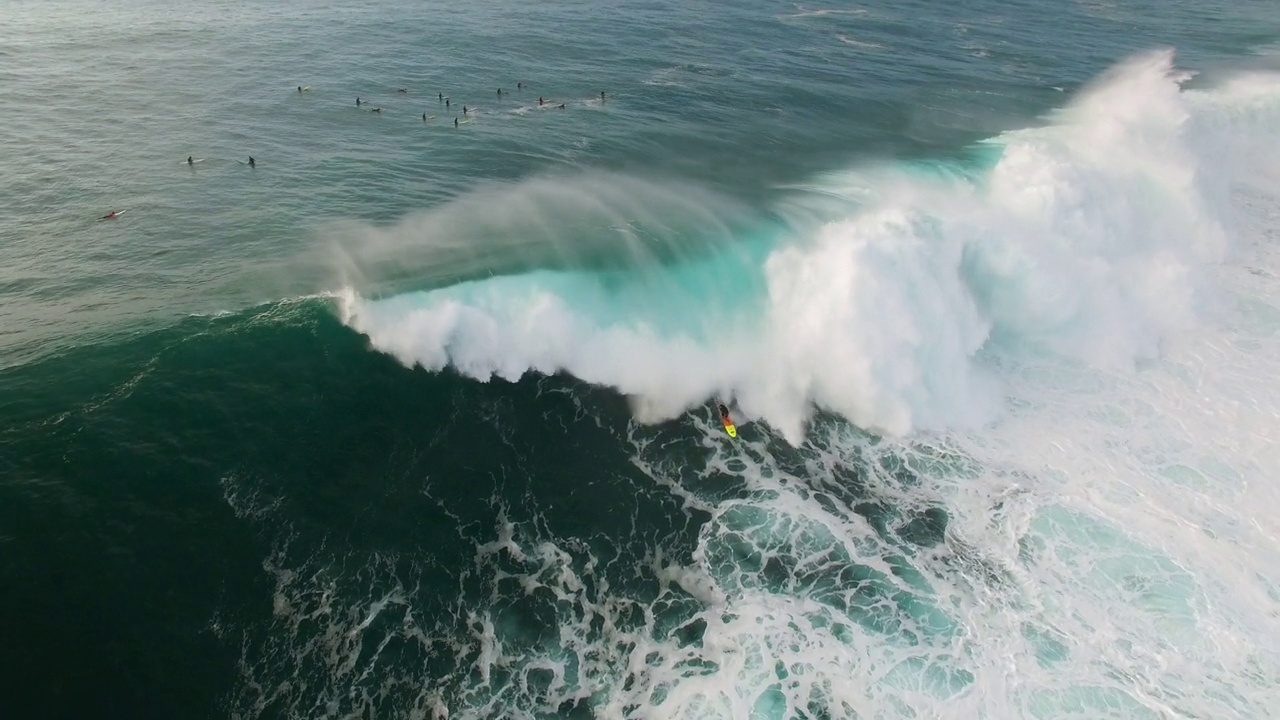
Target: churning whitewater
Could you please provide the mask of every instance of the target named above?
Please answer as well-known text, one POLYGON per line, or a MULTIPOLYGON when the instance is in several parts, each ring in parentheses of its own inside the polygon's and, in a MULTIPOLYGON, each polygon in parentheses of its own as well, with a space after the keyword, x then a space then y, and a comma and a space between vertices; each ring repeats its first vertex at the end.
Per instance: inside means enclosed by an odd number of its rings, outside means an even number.
MULTIPOLYGON (((554 620, 559 637, 530 646, 476 595, 458 598, 468 635, 448 641, 468 663, 428 695, 432 717, 539 716, 589 700, 594 717, 674 718, 915 717, 1263 717, 1280 697, 1279 526, 1274 517, 1280 456, 1271 440, 1280 416, 1280 299, 1272 229, 1280 216, 1280 75, 1247 73, 1193 88, 1168 51, 1138 56, 1103 76, 1037 127, 1003 133, 974 149, 972 162, 861 167, 815 178, 762 217, 743 247, 698 239, 698 252, 619 270, 551 259, 542 268, 374 300, 348 288, 338 296, 342 320, 403 363, 490 381, 562 373, 625 393, 639 423, 627 430, 633 465, 691 512, 706 514, 690 550, 655 544, 642 560, 654 585, 617 592, 603 579, 597 550, 549 535, 540 521, 499 523, 499 539, 476 544, 476 571, 503 598, 503 577, 554 620), (746 427, 740 444, 721 437, 708 401, 732 398, 746 427), (744 478, 746 493, 727 497, 713 489, 722 472, 744 478), (671 420, 705 433, 698 441, 673 439, 671 420)), ((546 182, 611 224, 638 220, 617 188, 629 186, 667 204, 642 220, 691 216, 690 202, 633 179, 537 180, 507 189, 511 197, 544 194, 546 182)), ((367 233, 383 244, 413 245, 420 218, 367 233)), ((280 576, 286 612, 313 613, 312 603, 280 576)), ((707 197, 714 228, 733 225, 730 204, 707 197)), ((347 611, 349 618, 384 612, 390 597, 347 611)), ((364 632, 366 624, 333 627, 343 637, 364 632)), ((429 637, 407 608, 398 617, 429 637)))

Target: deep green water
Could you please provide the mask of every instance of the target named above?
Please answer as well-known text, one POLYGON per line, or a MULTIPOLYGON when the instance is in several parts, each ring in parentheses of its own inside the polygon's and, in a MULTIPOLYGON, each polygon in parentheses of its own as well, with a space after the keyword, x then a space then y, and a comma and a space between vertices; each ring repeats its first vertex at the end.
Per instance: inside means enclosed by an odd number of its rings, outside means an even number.
POLYGON ((1280 698, 1280 563, 1265 481, 1280 465, 1272 446, 1279 308, 1273 227, 1280 214, 1280 80, 1273 72, 1280 17, 1269 3, 594 3, 116 3, 7 1, 0 24, 0 87, 9 109, 0 128, 0 641, 0 718, 557 718, 1262 717, 1280 698), (732 403, 742 440, 727 441, 712 406, 732 403))

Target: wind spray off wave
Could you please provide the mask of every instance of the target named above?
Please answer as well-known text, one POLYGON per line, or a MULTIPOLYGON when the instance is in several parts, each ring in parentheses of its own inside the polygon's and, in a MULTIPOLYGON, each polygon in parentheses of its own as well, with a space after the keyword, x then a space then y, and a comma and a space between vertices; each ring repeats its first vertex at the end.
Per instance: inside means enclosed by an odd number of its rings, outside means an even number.
MULTIPOLYGON (((1111 71, 1042 127, 1006 133, 988 142, 999 158, 981 167, 865 167, 820 178, 813 184, 826 200, 820 217, 763 229, 733 245, 705 244, 679 263, 637 271, 557 270, 518 274, 372 301, 349 289, 341 300, 343 320, 403 362, 437 370, 450 365, 469 377, 515 379, 527 372, 566 373, 631 395, 642 422, 672 417, 712 396, 735 398, 746 419, 763 419, 795 444, 815 406, 834 411, 863 427, 890 434, 983 422, 999 410, 995 378, 975 358, 981 350, 1047 350, 1101 366, 1127 366, 1155 352, 1162 338, 1196 323, 1212 291, 1204 286, 1202 268, 1226 257, 1232 214, 1228 186, 1256 174, 1274 158, 1229 138, 1254 131, 1260 118, 1279 118, 1280 79, 1253 76, 1249 92, 1187 89, 1169 51, 1137 57, 1111 71)), ((812 202, 802 193, 773 208, 780 217, 812 202)))

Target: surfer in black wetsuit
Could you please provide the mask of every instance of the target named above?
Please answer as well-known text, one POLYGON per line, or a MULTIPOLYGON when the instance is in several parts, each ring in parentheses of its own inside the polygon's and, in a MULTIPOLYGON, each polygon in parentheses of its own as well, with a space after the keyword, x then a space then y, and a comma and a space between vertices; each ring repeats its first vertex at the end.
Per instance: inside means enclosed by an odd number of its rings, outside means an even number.
POLYGON ((249 155, 248 161, 248 165, 251 167, 256 167, 255 161, 253 157, 249 155))
POLYGON ((427 120, 427 116, 425 112, 422 115, 423 122, 427 120))
POLYGON ((604 99, 605 101, 605 92, 601 90, 600 97, 603 103, 604 99))
POLYGON ((397 91, 397 92, 402 93, 407 93, 407 88, 399 88, 397 91))
POLYGON ((375 108, 370 111, 376 113, 381 113, 382 109, 379 107, 380 108, 375 108))
POLYGON ((357 107, 361 106, 361 101, 359 97, 356 98, 356 103, 355 103, 357 107))
POLYGON ((520 90, 523 88, 522 83, 518 82, 517 85, 517 89, 520 90))
POLYGON ((444 100, 444 97, 442 93, 438 93, 438 99, 442 101, 444 100))
POLYGON ((502 91, 501 88, 498 88, 497 91, 497 95, 500 96, 502 95, 502 91))
POLYGON ((563 103, 556 107, 558 107, 558 109, 565 109, 566 107, 567 106, 563 103))
POLYGON ((464 115, 468 114, 468 110, 467 106, 464 105, 463 109, 463 113, 464 115))
POLYGON ((446 108, 449 108, 450 106, 450 100, 446 98, 445 100, 446 108))
POLYGON ((454 122, 455 127, 458 127, 459 123, 458 119, 459 118, 455 117, 454 122))
POLYGON ((726 406, 722 404, 718 404, 718 409, 721 416, 723 422, 727 424, 732 422, 729 416, 729 412, 726 406))
POLYGON ((189 156, 187 159, 187 163, 190 165, 193 165, 193 156, 189 156))

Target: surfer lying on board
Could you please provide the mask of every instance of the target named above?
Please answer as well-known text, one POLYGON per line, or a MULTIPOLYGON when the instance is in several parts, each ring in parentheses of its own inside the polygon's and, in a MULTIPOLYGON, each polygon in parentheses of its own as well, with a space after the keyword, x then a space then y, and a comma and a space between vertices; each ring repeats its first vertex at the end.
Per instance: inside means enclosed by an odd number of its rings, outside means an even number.
POLYGON ((119 213, 114 210, 105 215, 100 219, 111 219, 116 217, 119 213))

